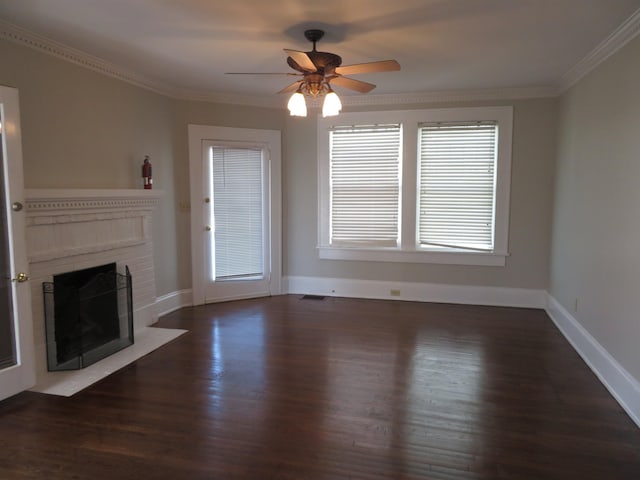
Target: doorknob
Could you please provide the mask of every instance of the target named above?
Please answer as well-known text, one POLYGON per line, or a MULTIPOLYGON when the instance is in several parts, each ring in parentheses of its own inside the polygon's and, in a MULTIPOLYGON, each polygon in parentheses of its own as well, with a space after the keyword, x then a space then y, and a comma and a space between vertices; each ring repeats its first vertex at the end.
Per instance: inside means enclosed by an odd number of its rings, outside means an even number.
POLYGON ((205 228, 206 231, 211 231, 211 227, 210 225, 206 225, 205 228))
POLYGON ((28 274, 24 273, 25 272, 22 272, 18 273, 16 278, 15 278, 11 280, 20 283, 26 282, 29 278, 28 274))

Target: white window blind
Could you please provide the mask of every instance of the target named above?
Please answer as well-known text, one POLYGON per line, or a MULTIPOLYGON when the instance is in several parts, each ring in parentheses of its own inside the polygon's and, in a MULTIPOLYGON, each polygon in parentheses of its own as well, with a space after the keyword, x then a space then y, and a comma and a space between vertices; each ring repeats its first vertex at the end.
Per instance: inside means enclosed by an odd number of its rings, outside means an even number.
POLYGON ((468 123, 421 124, 419 133, 419 243, 424 246, 437 246, 489 251, 494 248, 494 221, 495 203, 497 122, 474 122, 468 123))
POLYGON ((214 268, 214 280, 227 280, 263 276, 263 188, 262 151, 257 149, 242 148, 212 147, 211 152, 213 183, 214 268))
POLYGON ((330 244, 336 246, 367 246, 374 247, 397 246, 399 235, 398 220, 399 214, 401 127, 398 123, 391 125, 367 125, 334 127, 330 133, 330 244))

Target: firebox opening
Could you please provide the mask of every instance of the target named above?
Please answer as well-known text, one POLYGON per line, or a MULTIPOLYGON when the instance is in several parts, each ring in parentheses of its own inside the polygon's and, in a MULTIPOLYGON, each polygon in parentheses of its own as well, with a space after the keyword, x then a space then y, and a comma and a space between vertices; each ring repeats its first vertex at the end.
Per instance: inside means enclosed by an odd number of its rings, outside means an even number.
POLYGON ((66 370, 83 368, 133 343, 133 326, 131 292, 131 276, 127 266, 125 275, 118 274, 115 262, 82 270, 54 275, 53 282, 43 283, 45 302, 45 321, 47 333, 47 357, 49 370, 66 370))

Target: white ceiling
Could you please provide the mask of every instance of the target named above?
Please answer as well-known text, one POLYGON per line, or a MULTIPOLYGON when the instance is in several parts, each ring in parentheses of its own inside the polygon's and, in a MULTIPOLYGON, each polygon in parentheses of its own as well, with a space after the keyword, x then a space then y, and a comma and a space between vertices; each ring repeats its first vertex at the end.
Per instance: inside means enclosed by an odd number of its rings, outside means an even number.
POLYGON ((327 32, 317 49, 342 55, 343 65, 395 58, 401 65, 402 71, 361 75, 354 77, 378 85, 372 94, 412 94, 445 91, 539 87, 557 88, 567 73, 640 9, 640 0, 217 0, 0 0, 0 19, 103 60, 137 76, 149 84, 169 92, 181 92, 187 96, 228 95, 272 96, 293 80, 286 77, 230 76, 224 72, 290 72, 283 48, 310 51, 311 46, 302 36, 306 28, 321 28, 327 32))

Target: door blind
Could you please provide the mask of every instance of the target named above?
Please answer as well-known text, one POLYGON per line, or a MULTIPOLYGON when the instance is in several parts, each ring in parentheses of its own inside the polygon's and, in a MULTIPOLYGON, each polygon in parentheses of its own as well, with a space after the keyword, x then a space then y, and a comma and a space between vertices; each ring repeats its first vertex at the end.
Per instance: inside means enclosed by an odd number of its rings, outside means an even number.
POLYGON ((262 277, 264 272, 263 259, 263 172, 262 151, 257 149, 243 148, 213 147, 211 151, 213 180, 214 280, 226 280, 253 277, 262 277))
POLYGON ((419 241, 421 245, 449 247, 488 251, 493 249, 494 227, 497 125, 496 121, 452 124, 421 124, 419 132, 419 241))
POLYGON ((330 177, 331 198, 330 215, 330 241, 333 246, 369 246, 374 247, 397 246, 399 235, 398 221, 399 215, 399 181, 401 142, 401 125, 367 125, 343 127, 335 127, 330 133, 331 150, 330 177))

